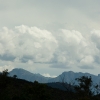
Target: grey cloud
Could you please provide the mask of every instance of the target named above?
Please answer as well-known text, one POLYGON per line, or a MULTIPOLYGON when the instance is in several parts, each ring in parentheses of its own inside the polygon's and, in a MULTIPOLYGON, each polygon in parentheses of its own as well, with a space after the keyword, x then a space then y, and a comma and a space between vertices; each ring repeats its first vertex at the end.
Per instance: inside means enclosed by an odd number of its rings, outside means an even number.
POLYGON ((9 55, 7 54, 3 54, 5 55, 0 55, 0 59, 2 60, 9 61, 15 61, 13 60, 17 57, 15 57, 10 54, 9 55))
POLYGON ((58 63, 50 65, 51 68, 59 68, 64 69, 71 68, 71 66, 67 66, 67 64, 65 63, 58 63))
POLYGON ((98 55, 97 55, 93 58, 95 58, 95 62, 99 64, 100 64, 100 56, 98 55))
POLYGON ((25 63, 29 61, 29 60, 33 60, 34 61, 33 59, 35 58, 31 56, 25 56, 25 55, 19 60, 23 63, 25 63))
POLYGON ((35 26, 39 27, 43 29, 55 30, 61 28, 74 29, 83 31, 87 32, 87 30, 89 30, 93 28, 100 29, 99 26, 99 16, 97 12, 99 12, 99 3, 100 1, 88 0, 81 1, 79 0, 75 1, 63 0, 28 0, 30 1, 24 0, 12 0, 8 1, 0 0, 1 2, 2 7, 0 11, 0 22, 2 23, 0 26, 0 27, 4 26, 11 27, 11 28, 14 26, 24 24, 30 26, 35 26), (95 16, 98 16, 98 17, 95 18, 95 16))
POLYGON ((94 66, 90 65, 92 66, 83 65, 85 66, 78 66, 82 69, 94 69, 94 66))

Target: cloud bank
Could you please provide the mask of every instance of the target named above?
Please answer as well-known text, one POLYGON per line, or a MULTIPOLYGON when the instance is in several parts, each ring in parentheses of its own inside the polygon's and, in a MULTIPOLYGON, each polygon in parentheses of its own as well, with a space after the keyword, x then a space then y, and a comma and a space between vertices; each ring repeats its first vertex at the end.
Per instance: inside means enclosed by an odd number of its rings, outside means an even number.
POLYGON ((10 29, 6 27, 1 28, 0 31, 0 61, 2 66, 5 66, 1 63, 4 62, 8 64, 8 68, 10 66, 8 62, 13 63, 13 67, 15 62, 26 63, 33 65, 31 64, 35 63, 41 63, 50 64, 50 67, 53 68, 67 68, 78 67, 84 69, 90 69, 96 67, 98 67, 100 63, 100 56, 99 58, 100 52, 100 30, 94 30, 87 34, 82 33, 76 30, 72 30, 62 29, 60 31, 53 33, 47 30, 41 29, 40 29, 37 27, 31 27, 24 25, 20 25, 22 26, 17 26, 13 29, 10 29))

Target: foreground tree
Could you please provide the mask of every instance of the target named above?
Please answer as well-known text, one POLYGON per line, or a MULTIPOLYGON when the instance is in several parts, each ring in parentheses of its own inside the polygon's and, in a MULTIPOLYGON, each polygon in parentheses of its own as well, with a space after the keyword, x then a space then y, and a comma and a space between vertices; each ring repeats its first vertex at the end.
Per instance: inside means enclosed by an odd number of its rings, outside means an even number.
POLYGON ((3 71, 2 74, 3 76, 7 77, 9 74, 8 69, 7 69, 3 71))
POLYGON ((92 78, 87 76, 83 76, 79 78, 76 78, 76 80, 78 83, 78 85, 75 85, 75 89, 77 93, 81 96, 92 96, 93 95, 92 88, 92 84, 93 86, 92 82, 92 78))
POLYGON ((13 75, 13 79, 14 77, 16 80, 17 76, 18 75, 13 75))

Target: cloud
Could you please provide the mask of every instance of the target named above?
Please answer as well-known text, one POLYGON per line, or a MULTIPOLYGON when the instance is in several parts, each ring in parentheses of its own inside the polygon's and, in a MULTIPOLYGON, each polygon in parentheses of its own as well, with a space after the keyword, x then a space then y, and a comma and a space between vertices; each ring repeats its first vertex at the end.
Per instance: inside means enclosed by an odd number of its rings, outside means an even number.
POLYGON ((42 30, 36 27, 30 27, 23 25, 19 26, 18 26, 13 30, 11 30, 5 27, 0 31, 0 59, 5 60, 10 60, 14 61, 16 58, 21 60, 23 62, 28 62, 29 60, 33 60, 33 62, 46 62, 50 61, 50 60, 53 56, 53 52, 54 54, 56 47, 57 49, 57 42, 53 35, 48 31, 46 30, 42 30))
POLYGON ((0 72, 5 71, 3 70, 10 69, 7 71, 12 71, 10 70, 14 69, 14 67, 10 65, 3 65, 5 66, 0 66, 0 72))
POLYGON ((60 62, 52 64, 49 66, 52 68, 61 68, 62 69, 71 68, 71 66, 69 66, 67 62, 65 63, 58 63, 60 62))
MULTIPOLYGON (((13 67, 15 62, 16 63, 26 63, 31 66, 36 63, 45 64, 50 64, 48 65, 52 68, 69 68, 78 67, 84 69, 90 69, 96 67, 98 67, 100 63, 100 56, 99 58, 100 52, 100 30, 94 30, 89 33, 90 34, 85 34, 78 31, 74 30, 61 29, 58 33, 53 33, 47 30, 41 29, 37 27, 31 27, 24 25, 20 25, 22 26, 17 26, 13 29, 10 29, 6 27, 1 28, 0 31, 0 58, 1 62, 6 62, 8 67, 9 64, 7 63, 9 62, 13 63, 13 67)), ((1 65, 4 66, 4 63, 1 65)))
POLYGON ((43 76, 48 77, 53 77, 51 78, 58 77, 54 75, 54 76, 51 75, 47 73, 42 74, 43 76))
POLYGON ((62 64, 62 65, 58 65, 58 64, 51 65, 51 67, 55 67, 55 66, 59 68, 63 68, 63 65, 64 63, 64 68, 68 68, 69 66, 69 68, 74 67, 85 68, 90 69, 95 67, 99 64, 96 60, 97 57, 100 52, 99 48, 95 45, 99 45, 98 46, 100 45, 99 39, 100 40, 98 35, 96 39, 98 41, 93 40, 92 37, 98 33, 99 36, 100 31, 95 31, 91 32, 87 35, 85 35, 79 32, 74 30, 70 31, 71 30, 62 29, 61 32, 57 38, 59 46, 58 47, 55 53, 55 59, 52 59, 59 63, 60 61, 62 64))
POLYGON ((97 47, 100 51, 100 30, 93 30, 91 33, 91 38, 94 43, 96 45, 96 49, 97 47))
POLYGON ((99 5, 100 1, 88 0, 89 1, 85 0, 81 1, 80 0, 74 1, 73 2, 68 0, 54 0, 56 1, 50 0, 32 0, 28 1, 24 0, 12 0, 8 1, 0 0, 1 4, 0 2, 0 22, 3 24, 0 24, 0 27, 2 27, 6 25, 8 27, 12 27, 17 25, 24 24, 30 26, 37 26, 40 28, 48 29, 52 31, 53 30, 55 30, 61 28, 73 29, 81 31, 85 31, 85 32, 89 31, 94 28, 96 29, 100 29, 100 24, 99 26, 100 21, 99 12, 100 7, 99 5))

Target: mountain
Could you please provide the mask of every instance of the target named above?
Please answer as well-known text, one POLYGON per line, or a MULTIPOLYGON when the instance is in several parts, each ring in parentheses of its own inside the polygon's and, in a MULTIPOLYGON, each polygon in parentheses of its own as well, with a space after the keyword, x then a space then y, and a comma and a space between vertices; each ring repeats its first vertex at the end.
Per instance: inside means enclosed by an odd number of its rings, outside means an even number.
POLYGON ((75 78, 78 78, 82 76, 89 76, 90 77, 91 76, 94 83, 99 83, 100 81, 100 74, 98 74, 98 76, 88 73, 84 73, 80 72, 76 73, 72 71, 66 72, 64 72, 60 75, 54 78, 51 78, 45 77, 39 74, 34 74, 30 72, 23 69, 18 68, 20 69, 16 68, 11 71, 10 72, 10 76, 17 75, 18 78, 23 79, 34 82, 35 80, 39 82, 40 83, 48 83, 57 82, 61 82, 74 83, 75 82, 75 78))
POLYGON ((11 71, 10 72, 10 76, 17 75, 18 78, 27 80, 28 81, 34 82, 35 80, 39 82, 40 83, 47 83, 49 81, 47 80, 51 78, 49 78, 45 77, 39 74, 34 74, 30 72, 23 69, 17 68, 16 68, 11 71))
POLYGON ((80 72, 76 73, 72 71, 68 71, 70 72, 64 72, 60 75, 58 77, 49 79, 49 82, 61 82, 74 83, 76 78, 78 78, 82 76, 86 76, 90 77, 91 76, 94 83, 95 85, 95 83, 99 83, 100 81, 100 74, 98 74, 98 76, 88 73, 84 73, 80 72))

